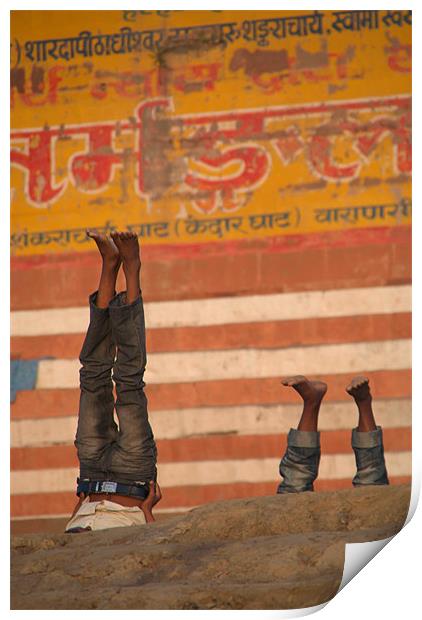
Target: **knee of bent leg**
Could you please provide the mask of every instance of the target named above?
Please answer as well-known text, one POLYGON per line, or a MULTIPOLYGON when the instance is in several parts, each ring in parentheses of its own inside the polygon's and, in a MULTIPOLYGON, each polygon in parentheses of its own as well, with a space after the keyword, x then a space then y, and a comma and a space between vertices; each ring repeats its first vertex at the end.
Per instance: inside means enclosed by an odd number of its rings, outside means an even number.
POLYGON ((78 458, 80 462, 84 462, 88 461, 98 463, 103 459, 104 454, 107 447, 102 440, 100 441, 94 438, 84 437, 83 439, 76 437, 74 444, 77 450, 78 458))

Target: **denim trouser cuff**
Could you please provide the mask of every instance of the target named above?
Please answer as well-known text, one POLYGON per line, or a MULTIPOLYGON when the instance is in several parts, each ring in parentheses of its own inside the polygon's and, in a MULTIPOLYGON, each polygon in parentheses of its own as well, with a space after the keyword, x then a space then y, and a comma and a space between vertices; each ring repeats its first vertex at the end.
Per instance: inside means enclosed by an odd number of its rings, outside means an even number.
POLYGON ((376 430, 365 432, 358 431, 356 427, 352 431, 352 448, 372 448, 379 447, 383 445, 382 429, 380 426, 377 426, 376 430))
POLYGON ((133 302, 129 304, 127 302, 127 293, 128 292, 124 291, 114 296, 114 297, 109 304, 109 310, 112 317, 116 312, 120 315, 130 316, 131 312, 137 308, 142 305, 142 294, 140 291, 139 297, 133 302))
POLYGON ((96 305, 98 294, 98 290, 96 290, 96 291, 89 295, 89 301, 90 315, 91 321, 93 318, 100 317, 107 317, 108 315, 108 308, 100 308, 96 305))
POLYGON ((356 428, 352 430, 352 447, 354 451, 357 471, 352 481, 353 486, 378 485, 388 485, 389 481, 385 463, 382 430, 380 426, 377 426, 376 430, 365 432, 359 432, 356 428))
POLYGON ((320 448, 320 432, 316 431, 305 431, 294 429, 290 429, 288 435, 287 442, 289 447, 310 448, 320 448))
POLYGON ((313 490, 313 483, 317 476, 320 458, 320 434, 316 431, 303 431, 294 429, 290 429, 287 439, 287 446, 286 451, 280 463, 279 470, 281 476, 283 480, 278 487, 277 493, 294 493, 313 490))

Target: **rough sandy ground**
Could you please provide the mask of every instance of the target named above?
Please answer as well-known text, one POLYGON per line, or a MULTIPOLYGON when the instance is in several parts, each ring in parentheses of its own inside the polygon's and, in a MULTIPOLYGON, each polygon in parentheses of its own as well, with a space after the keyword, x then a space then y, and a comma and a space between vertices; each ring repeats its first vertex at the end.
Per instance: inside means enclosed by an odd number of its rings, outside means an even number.
POLYGON ((308 607, 327 601, 335 595, 342 577, 345 542, 360 542, 386 538, 400 530, 406 518, 410 497, 410 485, 402 485, 321 493, 308 493, 212 503, 193 510, 187 514, 149 525, 73 535, 60 534, 12 536, 12 609, 275 609, 308 607))

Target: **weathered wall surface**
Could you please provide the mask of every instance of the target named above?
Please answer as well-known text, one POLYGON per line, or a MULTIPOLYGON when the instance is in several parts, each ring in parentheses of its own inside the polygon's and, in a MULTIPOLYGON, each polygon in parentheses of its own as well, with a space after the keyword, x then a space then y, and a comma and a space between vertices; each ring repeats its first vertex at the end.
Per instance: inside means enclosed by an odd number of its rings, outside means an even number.
POLYGON ((294 398, 278 389, 277 376, 292 372, 324 376, 331 383, 325 421, 325 459, 321 464, 321 489, 348 485, 354 467, 347 436, 355 415, 342 390, 351 373, 368 372, 379 400, 379 418, 385 428, 387 456, 393 481, 410 476, 410 365, 411 47, 411 15, 404 11, 17 11, 12 13, 12 132, 11 136, 12 232, 12 418, 13 515, 17 517, 65 513, 71 506, 76 461, 72 442, 77 411, 77 358, 87 320, 86 297, 95 287, 99 263, 84 228, 130 228, 139 234, 143 250, 143 281, 150 355, 147 376, 151 415, 158 440, 166 509, 177 509, 217 498, 272 493, 276 482, 281 433, 297 420, 294 398))
POLYGON ((13 242, 17 255, 90 249, 83 234, 84 226, 133 226, 148 243, 186 243, 362 228, 409 223, 410 123, 410 24, 407 12, 364 12, 351 17, 324 12, 320 14, 222 11, 172 12, 162 17, 131 12, 74 12, 67 18, 60 12, 16 12, 12 24, 16 65, 12 68, 13 124, 12 142, 13 242))

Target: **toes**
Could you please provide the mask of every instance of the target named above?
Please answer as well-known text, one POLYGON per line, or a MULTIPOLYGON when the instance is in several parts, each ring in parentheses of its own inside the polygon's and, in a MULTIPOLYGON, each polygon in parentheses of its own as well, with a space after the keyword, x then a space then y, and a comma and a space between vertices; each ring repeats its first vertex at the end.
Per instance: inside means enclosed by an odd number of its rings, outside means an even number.
POLYGON ((301 382, 296 379, 289 379, 287 383, 288 386, 294 386, 296 385, 301 382))
POLYGON ((289 386, 291 385, 291 377, 286 377, 281 380, 282 385, 289 386))
POLYGON ((281 381, 283 385, 288 386, 292 386, 296 385, 300 383, 307 382, 307 378, 301 375, 296 375, 298 376, 294 376, 286 377, 281 381))
POLYGON ((353 378, 349 385, 346 387, 346 391, 351 395, 355 394, 361 389, 366 386, 367 386, 369 390, 369 379, 366 377, 362 376, 358 376, 353 378))
POLYGON ((105 240, 106 238, 97 233, 98 232, 93 231, 89 230, 91 231, 87 231, 87 236, 97 242, 100 242, 105 240))
POLYGON ((289 378, 289 385, 296 385, 300 383, 302 383, 309 382, 307 378, 306 377, 301 375, 297 375, 289 378))
POLYGON ((363 376, 358 376, 354 378, 353 378, 351 383, 351 387, 359 388, 366 384, 370 383, 369 382, 368 378, 363 376))

